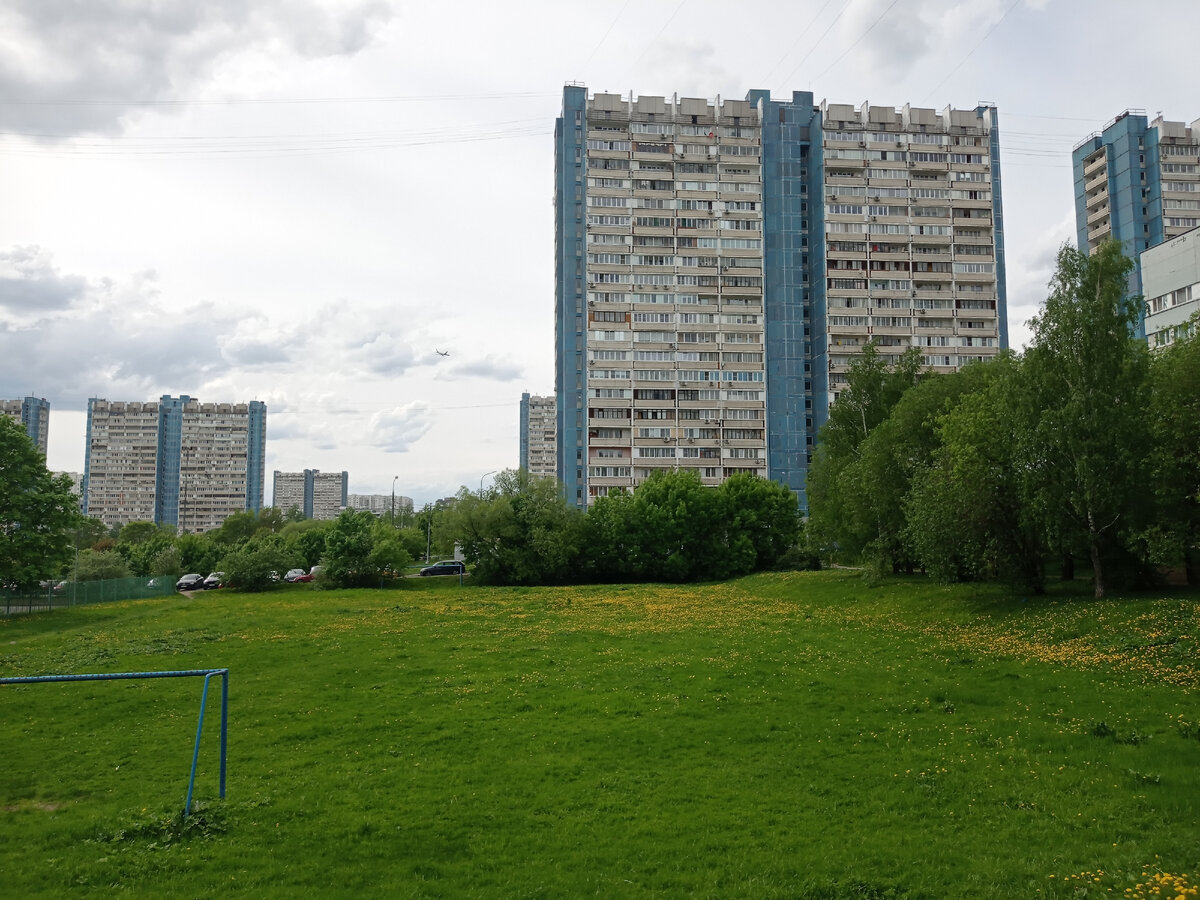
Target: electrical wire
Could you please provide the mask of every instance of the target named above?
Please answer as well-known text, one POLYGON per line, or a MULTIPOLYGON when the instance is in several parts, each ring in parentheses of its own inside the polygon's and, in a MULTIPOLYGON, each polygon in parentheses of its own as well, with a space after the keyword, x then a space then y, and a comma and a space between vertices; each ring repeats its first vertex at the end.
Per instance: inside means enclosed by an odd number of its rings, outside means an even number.
POLYGON ((928 94, 930 96, 934 95, 961 67, 987 39, 1022 0, 1013 0, 1012 4, 1008 7, 1002 15, 987 31, 980 40, 963 58, 928 94))
POLYGON ((813 79, 814 81, 820 78, 836 65, 875 28, 901 0, 892 0, 892 2, 860 36, 839 56, 835 60, 813 79))

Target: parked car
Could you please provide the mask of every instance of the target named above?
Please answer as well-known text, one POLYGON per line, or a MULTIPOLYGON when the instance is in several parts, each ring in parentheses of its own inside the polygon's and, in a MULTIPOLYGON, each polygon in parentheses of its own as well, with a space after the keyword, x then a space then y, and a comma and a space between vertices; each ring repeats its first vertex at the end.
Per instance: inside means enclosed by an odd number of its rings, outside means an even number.
POLYGON ((204 589, 215 589, 223 586, 223 581, 225 577, 225 573, 221 572, 212 572, 203 581, 202 585, 204 589))
POLYGON ((308 583, 314 581, 314 576, 310 573, 303 573, 290 580, 294 583, 308 583))
POLYGON ((202 589, 205 580, 203 575, 196 573, 190 573, 182 576, 176 583, 176 590, 183 591, 202 589))
POLYGON ((284 579, 287 582, 294 582, 299 578, 307 574, 303 568, 292 568, 285 574, 284 579))
POLYGON ((440 561, 434 564, 422 568, 419 573, 422 576, 460 575, 465 573, 465 565, 462 561, 440 561))

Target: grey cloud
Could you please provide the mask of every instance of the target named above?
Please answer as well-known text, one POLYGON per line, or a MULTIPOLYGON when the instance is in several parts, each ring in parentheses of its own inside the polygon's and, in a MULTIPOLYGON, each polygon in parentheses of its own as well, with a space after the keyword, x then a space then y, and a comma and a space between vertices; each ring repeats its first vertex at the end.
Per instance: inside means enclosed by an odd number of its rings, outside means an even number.
POLYGON ((10 0, 0 15, 0 128, 54 135, 120 132, 123 117, 147 101, 175 99, 202 86, 217 66, 247 49, 266 47, 314 57, 354 54, 363 49, 394 11, 385 0, 355 0, 332 9, 311 0, 211 0, 202 4, 186 0, 90 0, 84 4, 67 0, 10 0))
POLYGON ((221 367, 220 335, 233 329, 233 321, 204 307, 163 311, 157 302, 157 288, 152 274, 138 273, 125 282, 60 276, 46 252, 18 252, 13 267, 23 275, 29 292, 58 299, 57 308, 33 322, 13 319, 0 325, 0 396, 18 396, 14 391, 35 390, 63 409, 81 409, 88 396, 145 397, 169 390, 195 391, 198 385, 221 367))
POLYGON ((416 362, 416 354, 411 346, 392 337, 389 333, 383 332, 368 340, 362 341, 354 350, 354 359, 368 371, 375 374, 389 376, 397 376, 402 374, 416 362))
POLYGON ((451 378, 464 376, 484 378, 497 381, 508 382, 516 380, 522 377, 524 370, 519 364, 507 359, 499 359, 490 355, 480 359, 459 363, 435 376, 440 380, 447 380, 451 378))
POLYGON ((50 255, 38 246, 18 246, 0 253, 0 308, 11 314, 30 313, 45 313, 69 308, 81 299, 87 288, 87 281, 81 277, 61 274, 53 263, 50 255))
POLYGON ((426 404, 417 402, 405 406, 379 411, 371 416, 369 427, 374 445, 388 452, 405 452, 428 431, 432 423, 432 412, 426 404))

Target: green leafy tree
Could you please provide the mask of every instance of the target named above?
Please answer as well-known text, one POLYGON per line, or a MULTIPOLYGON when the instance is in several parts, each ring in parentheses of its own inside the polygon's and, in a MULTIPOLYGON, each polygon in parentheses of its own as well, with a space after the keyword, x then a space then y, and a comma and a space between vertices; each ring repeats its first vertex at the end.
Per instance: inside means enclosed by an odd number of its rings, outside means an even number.
POLYGON ((555 584, 572 580, 576 573, 573 565, 579 543, 581 515, 567 505, 553 479, 532 477, 524 470, 506 470, 498 474, 491 488, 483 496, 461 489, 454 505, 443 511, 445 535, 461 545, 465 559, 474 566, 472 578, 486 584, 555 584))
MULTIPOLYGON (((785 552, 795 545, 801 534, 801 520, 796 497, 785 485, 747 473, 738 473, 725 480, 717 489, 722 498, 727 517, 726 538, 730 543, 739 544, 744 540, 753 550, 753 561, 748 571, 757 571, 772 568, 785 552)), ((734 556, 741 559, 744 555, 738 549, 734 556)))
POLYGON ((1081 545, 1091 562, 1095 596, 1105 596, 1109 564, 1128 557, 1130 535, 1144 525, 1149 511, 1141 507, 1148 449, 1145 415, 1149 405, 1148 354, 1145 343, 1130 336, 1140 313, 1141 297, 1127 296, 1127 277, 1134 263, 1122 254, 1120 243, 1110 240, 1089 256, 1067 245, 1061 248, 1043 312, 1031 322, 1035 334, 1026 356, 1040 411, 1035 437, 1039 446, 1039 483, 1033 499, 1055 533, 1061 534, 1065 543, 1081 545))
POLYGON ((936 419, 938 442, 931 464, 918 468, 903 502, 907 537, 922 565, 935 577, 947 582, 998 578, 1039 594, 1044 590, 1046 545, 1044 523, 1029 500, 1035 474, 1032 438, 1037 419, 1021 361, 1007 354, 985 365, 971 367, 984 381, 936 419))
POLYGON ((1189 333, 1151 356, 1151 398, 1147 421, 1153 440, 1150 469, 1156 508, 1155 522, 1144 537, 1148 552, 1160 565, 1173 566, 1184 565, 1189 585, 1200 583, 1200 329, 1194 319, 1189 333))
POLYGON ((728 543, 726 532, 728 519, 725 495, 704 486, 694 468, 657 471, 634 491, 631 513, 631 526, 638 550, 635 558, 636 572, 641 579, 677 582, 722 578, 751 571, 757 554, 749 541, 728 543))
POLYGON ((157 554, 151 561, 149 567, 149 574, 157 576, 170 576, 177 579, 184 573, 180 559, 180 554, 177 548, 173 546, 168 546, 157 554))
POLYGON ((7 416, 0 415, 0 585, 31 586, 60 570, 74 554, 73 536, 84 521, 69 476, 54 476, 47 470, 44 459, 19 423, 7 416))
MULTIPOLYGON (((78 527, 72 530, 72 545, 78 549, 106 549, 96 546, 102 541, 111 541, 108 528, 100 520, 90 517, 84 517, 78 527)), ((114 542, 107 545, 109 549, 116 544, 114 542)))
POLYGON ((178 554, 181 572, 205 574, 215 571, 219 560, 227 549, 217 545, 205 534, 184 534, 176 537, 173 545, 178 554))
POLYGON ((132 574, 140 576, 166 574, 162 572, 153 571, 156 558, 165 551, 172 547, 174 539, 174 527, 143 521, 126 523, 122 528, 118 537, 116 548, 127 561, 132 574))
POLYGON ((619 488, 606 496, 598 497, 588 510, 580 526, 579 552, 576 562, 581 580, 592 582, 625 582, 639 578, 641 549, 635 533, 634 521, 633 494, 619 488))
POLYGON ((302 519, 285 524, 280 534, 290 548, 300 558, 302 567, 309 568, 319 563, 326 550, 326 535, 332 522, 319 520, 302 519))
POLYGON ((231 587, 248 592, 259 592, 271 589, 279 584, 282 576, 296 561, 296 554, 290 550, 283 538, 272 534, 264 534, 240 545, 231 551, 221 560, 220 568, 225 574, 224 583, 231 587))
POLYGON ((394 530, 367 511, 344 510, 325 533, 325 554, 322 561, 323 570, 319 580, 322 585, 346 587, 362 587, 378 585, 382 579, 400 571, 411 561, 394 530))
POLYGON ((920 375, 920 356, 918 348, 909 348, 891 368, 881 358, 875 345, 871 341, 851 364, 847 377, 847 385, 830 409, 829 418, 822 427, 807 481, 809 540, 833 553, 835 549, 856 558, 879 529, 863 528, 863 519, 869 512, 856 507, 859 497, 861 472, 846 472, 859 459, 861 447, 873 430, 883 423, 904 394, 917 383, 920 375))
POLYGON ((115 550, 96 551, 92 550, 85 550, 80 552, 76 568, 76 577, 78 581, 89 581, 115 579, 128 577, 133 575, 124 556, 115 550))

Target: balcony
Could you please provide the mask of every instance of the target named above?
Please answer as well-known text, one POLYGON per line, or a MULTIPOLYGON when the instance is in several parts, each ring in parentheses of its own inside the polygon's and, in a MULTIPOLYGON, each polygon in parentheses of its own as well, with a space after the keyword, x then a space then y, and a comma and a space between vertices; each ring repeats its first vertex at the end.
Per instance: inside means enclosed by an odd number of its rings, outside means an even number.
POLYGON ((1106 153, 1102 151, 1084 163, 1083 172, 1085 179, 1090 177, 1094 172, 1106 170, 1106 153))

